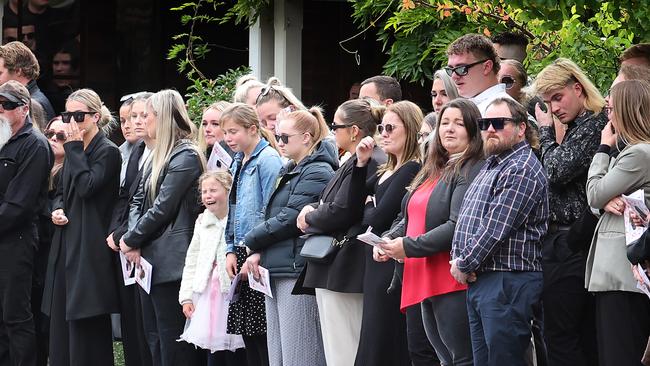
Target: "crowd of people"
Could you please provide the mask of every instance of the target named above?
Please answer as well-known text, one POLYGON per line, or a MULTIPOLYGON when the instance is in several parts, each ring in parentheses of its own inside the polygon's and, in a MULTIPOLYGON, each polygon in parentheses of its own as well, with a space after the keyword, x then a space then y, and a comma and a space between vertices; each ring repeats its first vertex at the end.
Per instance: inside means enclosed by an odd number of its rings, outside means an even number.
MULTIPOLYGON (((39 68, 33 52, 17 41, 0 47, 0 140, 0 362, 19 365, 113 365, 114 314, 120 314, 119 330, 127 365, 373 366, 422 365, 650 365, 650 300, 639 286, 650 261, 650 251, 629 254, 624 217, 630 210, 622 196, 641 190, 647 206, 650 201, 650 44, 636 44, 622 54, 620 70, 605 98, 573 60, 559 58, 530 80, 522 63, 526 45, 519 34, 506 34, 492 39, 468 33, 447 46, 447 65, 433 75, 430 114, 404 99, 397 79, 379 75, 364 80, 326 123, 321 107, 306 105, 274 76, 264 83, 249 75, 240 79, 232 101, 219 101, 206 107, 197 129, 178 91, 139 92, 123 97, 118 117, 124 143, 118 147, 109 138, 116 121, 94 90, 78 89, 65 98, 65 112, 50 119, 43 110, 48 99, 33 87, 39 68), (127 267, 145 275, 149 264, 150 286, 128 284, 127 267), (271 293, 264 293, 256 286, 269 286, 271 293)), ((632 225, 647 226, 649 220, 635 206, 632 225)), ((636 247, 650 246, 644 233, 636 247)))

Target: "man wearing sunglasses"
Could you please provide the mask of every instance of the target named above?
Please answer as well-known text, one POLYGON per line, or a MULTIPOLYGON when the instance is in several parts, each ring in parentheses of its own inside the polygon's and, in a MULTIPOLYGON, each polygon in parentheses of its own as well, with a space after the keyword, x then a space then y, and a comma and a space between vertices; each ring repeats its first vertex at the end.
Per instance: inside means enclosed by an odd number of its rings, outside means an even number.
MULTIPOLYGON (((581 227, 582 215, 590 215, 586 194, 587 175, 592 159, 599 147, 602 131, 608 121, 607 114, 602 111, 605 102, 597 89, 580 68, 570 60, 560 58, 542 70, 538 75, 533 87, 546 103, 548 112, 544 113, 538 104, 536 108, 537 121, 540 127, 541 160, 550 183, 549 190, 550 218, 549 231, 544 243, 544 256, 543 261, 545 276, 543 299, 545 335, 550 363, 554 365, 586 365, 591 363, 587 357, 591 352, 584 347, 592 342, 584 335, 594 332, 585 331, 585 325, 593 326, 593 320, 589 319, 591 297, 584 288, 586 253, 574 253, 570 248, 575 241, 572 226, 581 227), (557 139, 557 127, 561 127, 564 135, 557 139)), ((583 232, 578 236, 591 238, 595 227, 591 227, 587 232, 583 232)))
POLYGON ((14 80, 19 82, 27 88, 31 97, 39 103, 43 108, 46 114, 46 122, 55 117, 55 112, 48 98, 41 91, 36 82, 40 74, 40 68, 36 57, 29 48, 20 42, 10 42, 0 47, 0 84, 4 83, 9 80, 14 80))
POLYGON ((547 192, 548 184, 544 170, 527 140, 528 123, 526 109, 511 98, 498 98, 488 105, 485 118, 479 119, 486 157, 486 163, 468 189, 457 222, 452 244, 451 274, 461 283, 468 283, 467 304, 475 365, 502 366, 526 366, 526 352, 530 344, 533 306, 539 302, 542 290, 542 239, 546 232, 549 212, 547 192))
POLYGON ((10 124, 11 136, 0 152, 0 269, 0 307, 2 311, 0 322, 0 359, 11 360, 11 364, 36 365, 36 339, 34 321, 30 303, 35 252, 38 242, 37 231, 38 215, 47 199, 49 173, 53 162, 49 145, 44 136, 35 130, 28 115, 30 99, 28 90, 15 80, 0 85, 0 119, 10 124))
POLYGON ((511 98, 506 92, 505 85, 499 83, 498 74, 500 67, 500 61, 492 42, 487 37, 477 34, 467 34, 457 39, 450 44, 447 50, 448 64, 444 69, 456 84, 460 95, 473 101, 479 109, 481 115, 485 115, 486 108, 492 101, 498 98, 511 98))

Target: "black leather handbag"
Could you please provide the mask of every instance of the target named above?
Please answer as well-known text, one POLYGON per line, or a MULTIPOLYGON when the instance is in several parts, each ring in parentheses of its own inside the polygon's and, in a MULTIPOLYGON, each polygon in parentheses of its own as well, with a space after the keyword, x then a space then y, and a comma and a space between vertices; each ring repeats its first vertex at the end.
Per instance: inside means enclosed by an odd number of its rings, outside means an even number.
POLYGON ((335 254, 347 240, 347 237, 340 241, 335 237, 328 235, 314 235, 316 234, 307 236, 304 244, 300 253, 300 255, 310 261, 318 263, 328 263, 333 258, 335 254))

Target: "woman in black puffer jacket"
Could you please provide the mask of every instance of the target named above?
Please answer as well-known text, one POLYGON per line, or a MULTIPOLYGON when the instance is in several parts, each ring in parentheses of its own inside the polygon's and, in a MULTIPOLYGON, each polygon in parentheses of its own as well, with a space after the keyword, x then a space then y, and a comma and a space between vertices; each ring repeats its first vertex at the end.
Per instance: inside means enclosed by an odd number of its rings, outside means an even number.
POLYGON ((245 236, 245 245, 254 252, 246 261, 250 273, 259 278, 258 263, 270 271, 273 298, 266 296, 267 330, 267 341, 270 365, 325 365, 316 301, 313 296, 291 294, 297 279, 305 264, 300 252, 304 243, 301 232, 296 226, 296 219, 303 207, 317 201, 321 192, 333 176, 338 165, 336 148, 332 142, 325 139, 328 134, 328 129, 319 109, 314 107, 308 111, 302 110, 291 112, 280 118, 276 138, 281 152, 290 160, 280 173, 276 187, 265 210, 265 219, 245 236))

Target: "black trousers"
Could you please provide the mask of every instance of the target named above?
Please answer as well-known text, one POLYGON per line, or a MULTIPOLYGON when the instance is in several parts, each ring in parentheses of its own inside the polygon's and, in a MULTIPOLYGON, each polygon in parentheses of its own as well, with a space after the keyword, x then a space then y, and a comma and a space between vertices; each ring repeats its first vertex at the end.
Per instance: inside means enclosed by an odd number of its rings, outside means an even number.
POLYGON ((0 365, 36 365, 36 343, 35 330, 31 306, 32 274, 34 261, 35 245, 34 239, 23 236, 19 236, 14 242, 0 242, 0 365))
MULTIPOLYGON (((118 268, 117 274, 118 288, 118 293, 120 297, 120 308, 121 334, 126 366, 152 366, 152 360, 144 333, 144 328, 142 320, 142 314, 137 284, 126 286, 125 287, 121 268, 118 268)), ((122 267, 118 258, 116 266, 122 267)))
POLYGON ((546 342, 549 366, 580 366, 593 365, 596 359, 594 306, 592 297, 584 287, 584 276, 586 259, 582 253, 571 253, 567 239, 568 231, 555 231, 548 234, 543 244, 544 252, 543 262, 544 276, 544 289, 542 295, 542 299, 544 314, 544 337, 546 342))
POLYGON ((406 308, 407 335, 408 349, 413 366, 429 366, 439 364, 437 356, 432 346, 427 337, 423 323, 421 306, 418 304, 406 308))
POLYGON ((180 281, 151 285, 150 295, 139 288, 142 312, 142 316, 145 335, 152 357, 153 365, 160 366, 189 366, 195 364, 197 354, 193 345, 186 342, 176 342, 183 331, 185 323, 185 318, 178 300, 178 295, 180 288, 180 281))
POLYGON ((106 314, 94 317, 74 320, 66 320, 66 301, 67 294, 65 278, 65 251, 61 250, 63 254, 59 258, 54 276, 54 288, 50 318, 49 361, 50 366, 79 366, 83 365, 102 366, 113 366, 112 333, 110 315, 106 314))
POLYGON ((650 301, 645 294, 621 291, 595 292, 596 312, 596 320, 598 343, 599 366, 641 365, 640 361, 644 353, 650 333, 650 301))

